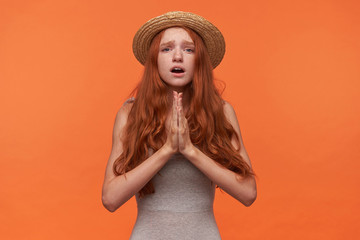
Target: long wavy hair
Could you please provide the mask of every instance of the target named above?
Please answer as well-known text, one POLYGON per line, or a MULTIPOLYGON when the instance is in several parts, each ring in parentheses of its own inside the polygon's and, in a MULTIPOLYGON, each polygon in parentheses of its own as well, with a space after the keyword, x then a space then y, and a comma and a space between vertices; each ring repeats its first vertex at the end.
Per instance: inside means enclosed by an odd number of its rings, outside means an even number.
MULTIPOLYGON (((227 119, 224 113, 224 101, 214 84, 211 62, 206 48, 200 36, 190 29, 183 26, 179 26, 186 30, 194 42, 195 48, 195 69, 193 79, 189 90, 191 99, 189 109, 186 114, 188 123, 191 142, 209 157, 235 173, 242 177, 247 177, 251 175, 255 175, 251 168, 242 158, 231 142, 232 137, 235 136, 239 149, 241 147, 239 138, 231 124, 227 119)), ((157 62, 160 43, 164 30, 154 37, 149 50, 142 79, 133 92, 136 96, 129 114, 122 140, 123 146, 123 151, 119 157, 114 161, 113 170, 115 175, 122 175, 136 167, 148 158, 151 150, 155 152, 163 146, 166 140, 166 128, 165 124, 168 112, 171 107, 171 103, 168 97, 168 88, 166 83, 162 81, 159 75, 157 62)), ((156 192, 151 180, 139 191, 139 197, 156 192)))

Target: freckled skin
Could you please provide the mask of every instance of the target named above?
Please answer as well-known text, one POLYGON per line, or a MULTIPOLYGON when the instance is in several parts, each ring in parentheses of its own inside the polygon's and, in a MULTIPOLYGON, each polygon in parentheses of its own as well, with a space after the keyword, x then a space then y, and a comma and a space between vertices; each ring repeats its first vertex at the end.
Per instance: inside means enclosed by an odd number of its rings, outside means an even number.
POLYGON ((158 69, 161 79, 166 83, 174 90, 180 91, 192 81, 194 72, 195 52, 193 41, 189 35, 184 29, 176 27, 166 29, 160 42, 159 54, 158 55, 158 69), (175 74, 171 71, 175 66, 180 67, 184 70, 184 74, 175 74))

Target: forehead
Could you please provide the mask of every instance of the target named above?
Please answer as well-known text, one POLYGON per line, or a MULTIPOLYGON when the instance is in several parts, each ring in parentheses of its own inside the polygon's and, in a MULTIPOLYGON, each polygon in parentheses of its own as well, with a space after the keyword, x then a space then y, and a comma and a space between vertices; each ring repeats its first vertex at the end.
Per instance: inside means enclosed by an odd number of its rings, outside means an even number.
POLYGON ((161 43, 172 41, 179 42, 183 41, 192 42, 194 41, 192 39, 186 30, 182 28, 178 27, 173 27, 165 30, 162 36, 160 44, 161 43))

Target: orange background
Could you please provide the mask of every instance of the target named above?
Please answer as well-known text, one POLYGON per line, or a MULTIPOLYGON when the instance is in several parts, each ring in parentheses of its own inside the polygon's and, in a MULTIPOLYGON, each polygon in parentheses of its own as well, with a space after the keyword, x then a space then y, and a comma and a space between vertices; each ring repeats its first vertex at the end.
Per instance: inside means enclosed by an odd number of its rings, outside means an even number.
POLYGON ((142 73, 142 67, 133 57, 131 48, 132 38, 139 27, 147 20, 170 10, 192 11, 212 21, 224 34, 227 46, 224 60, 215 71, 216 78, 224 81, 227 86, 223 96, 233 105, 237 113, 245 145, 258 177, 258 198, 250 208, 246 208, 228 195, 217 190, 215 202, 215 215, 223 239, 353 239, 360 234, 359 227, 360 107, 360 5, 357 1, 313 0, 299 1, 277 0, 237 1, 205 1, 184 0, 176 2, 166 0, 148 1, 93 1, 51 0, 13 1, 0 2, 0 104, 1 113, 0 136, 0 209, 0 239, 128 239, 136 217, 136 204, 133 198, 113 214, 106 211, 101 202, 101 189, 106 163, 110 152, 112 130, 115 114, 139 80, 142 73))

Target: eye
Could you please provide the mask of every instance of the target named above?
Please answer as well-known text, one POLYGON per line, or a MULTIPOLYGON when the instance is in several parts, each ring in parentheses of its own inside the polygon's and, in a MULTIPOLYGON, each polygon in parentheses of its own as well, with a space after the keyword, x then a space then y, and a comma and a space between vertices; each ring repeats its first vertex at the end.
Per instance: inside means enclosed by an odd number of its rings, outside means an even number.
POLYGON ((165 47, 164 48, 163 47, 161 51, 163 52, 167 52, 171 50, 170 49, 169 47, 165 47))
POLYGON ((192 48, 185 48, 185 52, 189 53, 193 53, 194 51, 194 49, 192 48))

